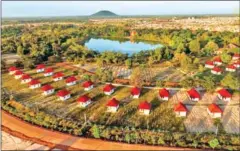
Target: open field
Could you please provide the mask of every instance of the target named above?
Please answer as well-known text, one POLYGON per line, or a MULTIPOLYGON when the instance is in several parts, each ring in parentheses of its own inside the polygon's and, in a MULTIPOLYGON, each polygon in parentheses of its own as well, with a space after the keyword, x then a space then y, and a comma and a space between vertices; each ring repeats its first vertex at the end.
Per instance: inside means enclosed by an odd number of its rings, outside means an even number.
MULTIPOLYGON (((224 114, 222 120, 225 130, 230 133, 239 133, 238 127, 240 123, 239 118, 239 95, 233 96, 233 100, 227 104, 217 98, 216 93, 212 94, 201 92, 202 99, 198 102, 193 102, 189 100, 185 91, 170 91, 172 96, 169 101, 165 102, 159 101, 158 96, 158 90, 143 89, 139 99, 132 99, 130 96, 130 89, 132 88, 121 86, 117 87, 115 93, 110 96, 105 96, 102 91, 104 85, 98 83, 91 91, 85 92, 82 86, 83 81, 80 76, 77 77, 79 81, 78 81, 77 85, 66 87, 65 80, 54 82, 51 77, 44 77, 42 73, 36 73, 35 70, 25 70, 24 72, 29 74, 34 78, 39 79, 42 85, 49 83, 56 89, 55 94, 46 97, 42 95, 42 91, 39 89, 33 90, 29 89, 27 84, 20 84, 20 80, 16 80, 13 76, 6 74, 2 74, 3 87, 4 87, 13 92, 16 100, 25 105, 34 109, 43 111, 55 115, 76 121, 83 122, 84 120, 84 114, 92 122, 101 124, 112 125, 132 126, 137 127, 146 128, 148 127, 156 129, 175 130, 184 130, 184 124, 187 131, 191 132, 208 131, 215 131, 215 127, 213 121, 207 113, 207 107, 210 103, 215 102, 221 104, 221 108, 224 109, 224 114), (173 107, 179 100, 186 104, 189 111, 188 115, 185 119, 176 117, 173 111, 173 107), (116 113, 106 113, 106 102, 113 97, 120 101, 120 107, 116 113), (149 116, 140 115, 138 112, 138 104, 145 100, 152 103, 152 109, 149 116), (84 109, 79 107, 76 101, 79 96, 84 94, 88 94, 94 102, 84 109), (56 91, 65 88, 71 92, 71 98, 64 102, 59 100, 56 95, 56 91)), ((57 66, 53 66, 54 72, 63 71, 66 78, 67 77, 73 74, 72 70, 57 66)))

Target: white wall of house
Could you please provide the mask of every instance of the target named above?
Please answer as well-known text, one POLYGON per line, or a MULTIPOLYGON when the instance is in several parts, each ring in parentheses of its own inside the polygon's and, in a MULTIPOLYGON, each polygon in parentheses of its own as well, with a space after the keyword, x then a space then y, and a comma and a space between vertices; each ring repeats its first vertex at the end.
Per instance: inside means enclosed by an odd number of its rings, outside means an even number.
POLYGON ((54 89, 50 89, 52 90, 45 91, 44 90, 43 95, 49 95, 54 93, 54 89))
POLYGON ((132 95, 132 97, 137 99, 138 97, 139 99, 140 94, 138 95, 132 95))
POLYGON ((226 71, 233 72, 237 71, 235 70, 237 69, 227 68, 226 67, 226 71))
POLYGON ((213 62, 214 64, 219 66, 222 65, 222 62, 213 62))
POLYGON ((222 72, 217 72, 213 70, 211 70, 211 73, 216 75, 220 75, 221 73, 222 72))
POLYGON ((59 81, 63 79, 63 77, 59 77, 52 79, 55 81, 59 81))
POLYGON ((218 95, 219 99, 221 99, 221 100, 229 102, 231 99, 232 98, 226 98, 222 97, 219 93, 218 95))
POLYGON ((9 74, 11 75, 15 74, 16 71, 10 71, 9 74))
POLYGON ((175 112, 176 116, 179 117, 186 117, 187 113, 188 112, 182 112, 184 111, 180 112, 175 112))
POLYGON ((209 115, 213 118, 221 118, 222 114, 220 113, 214 113, 210 112, 208 108, 207 107, 207 111, 209 115))
POLYGON ((31 84, 30 89, 35 89, 41 87, 41 84, 34 84, 36 85, 32 85, 31 84))
POLYGON ((169 98, 167 97, 160 97, 161 100, 167 101, 169 98))
POLYGON ((93 85, 90 86, 86 88, 83 89, 86 91, 88 91, 92 89, 93 87, 93 85))
POLYGON ((115 113, 119 107, 119 104, 117 107, 113 107, 109 106, 107 108, 107 112, 110 112, 115 113))
POLYGON ((70 86, 77 84, 76 83, 76 81, 72 81, 74 82, 70 82, 65 85, 70 86))
POLYGON ((59 97, 60 100, 64 101, 70 98, 72 96, 69 94, 63 97, 59 97))
POLYGON ((148 115, 150 114, 150 110, 143 109, 139 109, 139 111, 141 114, 148 115))
POLYGON ((188 98, 192 101, 199 101, 199 98, 191 98, 188 94, 188 98))
POLYGON ((234 60, 238 60, 240 58, 238 57, 233 57, 232 59, 234 60))
POLYGON ((53 72, 49 72, 51 73, 44 73, 45 78, 47 76, 52 76, 53 74, 53 72))
POLYGON ((238 68, 240 67, 240 64, 234 64, 235 67, 238 68))
POLYGON ((87 100, 89 101, 84 102, 80 102, 79 105, 81 107, 85 107, 89 105, 90 103, 91 105, 91 99, 87 100))
POLYGON ((22 80, 21 81, 22 84, 27 83, 29 83, 31 81, 31 77, 30 79, 26 79, 22 80))
POLYGON ((15 79, 20 79, 22 76, 23 75, 15 75, 15 79))
POLYGON ((210 69, 214 68, 214 65, 211 65, 205 64, 205 68, 210 68, 210 69))
POLYGON ((113 89, 109 92, 103 92, 107 95, 112 95, 110 94, 114 93, 114 89, 113 89))
POLYGON ((40 69, 37 69, 37 73, 43 72, 44 70, 44 68, 40 69))

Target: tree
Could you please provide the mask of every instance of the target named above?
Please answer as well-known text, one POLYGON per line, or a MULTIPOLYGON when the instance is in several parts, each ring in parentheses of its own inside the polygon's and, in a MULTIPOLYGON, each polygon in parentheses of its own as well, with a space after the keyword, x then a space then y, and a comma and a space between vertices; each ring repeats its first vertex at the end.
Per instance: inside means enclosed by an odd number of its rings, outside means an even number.
POLYGON ((192 40, 189 44, 189 48, 191 52, 196 53, 198 53, 200 50, 200 42, 197 40, 192 40))
POLYGON ((210 140, 208 143, 210 147, 214 149, 216 147, 220 144, 219 143, 218 139, 215 138, 215 139, 210 140))
POLYGON ((166 82, 162 80, 157 80, 156 82, 156 86, 160 87, 164 87, 164 86, 166 82))
POLYGON ((125 64, 129 70, 132 66, 132 60, 131 59, 127 59, 125 62, 125 64))
POLYGON ((230 62, 232 58, 231 55, 230 55, 225 52, 220 56, 222 61, 225 63, 229 63, 230 62))
POLYGON ((189 77, 190 78, 187 78, 181 81, 180 84, 185 88, 190 88, 195 86, 195 80, 193 78, 189 77))
POLYGON ((215 78, 211 75, 209 76, 204 76, 202 81, 201 79, 201 84, 200 85, 204 87, 208 92, 213 92, 215 90, 216 84, 215 78))
POLYGON ((221 85, 228 87, 232 89, 238 89, 239 87, 239 79, 231 74, 232 73, 228 73, 221 81, 221 85))
POLYGON ((144 83, 143 78, 142 72, 142 68, 140 67, 138 67, 134 69, 131 75, 130 79, 130 83, 133 85, 140 87, 142 87, 144 83))
POLYGON ((205 46, 204 48, 209 52, 212 54, 213 52, 219 49, 218 44, 217 44, 213 41, 209 41, 205 46))
POLYGON ((154 62, 154 59, 151 55, 148 59, 148 66, 151 67, 152 67, 152 66, 154 62))
POLYGON ((96 138, 100 138, 100 132, 99 127, 95 124, 92 128, 92 135, 96 138))
POLYGON ((128 143, 130 143, 131 139, 130 135, 128 133, 126 134, 125 135, 125 141, 128 143))

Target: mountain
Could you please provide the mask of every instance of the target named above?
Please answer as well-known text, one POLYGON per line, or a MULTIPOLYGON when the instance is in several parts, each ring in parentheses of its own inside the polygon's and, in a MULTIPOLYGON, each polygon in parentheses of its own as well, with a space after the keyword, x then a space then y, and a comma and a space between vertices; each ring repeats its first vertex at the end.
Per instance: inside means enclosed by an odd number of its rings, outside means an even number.
POLYGON ((98 17, 108 17, 119 16, 114 13, 110 11, 105 10, 101 10, 103 11, 100 11, 91 15, 91 16, 98 17))

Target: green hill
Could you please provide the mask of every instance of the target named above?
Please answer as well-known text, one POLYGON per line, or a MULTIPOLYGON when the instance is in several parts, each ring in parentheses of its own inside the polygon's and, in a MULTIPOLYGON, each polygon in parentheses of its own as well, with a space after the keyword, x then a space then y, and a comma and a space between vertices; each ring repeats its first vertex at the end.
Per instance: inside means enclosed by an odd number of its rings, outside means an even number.
POLYGON ((91 15, 91 16, 98 17, 106 17, 119 16, 114 13, 110 11, 105 10, 101 10, 103 11, 100 11, 91 15))

